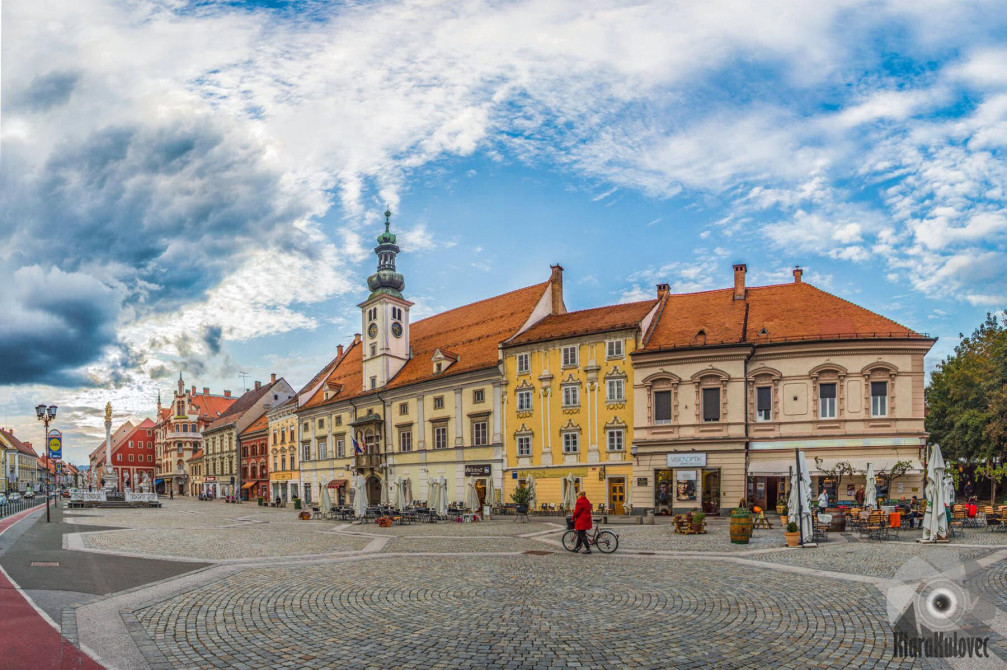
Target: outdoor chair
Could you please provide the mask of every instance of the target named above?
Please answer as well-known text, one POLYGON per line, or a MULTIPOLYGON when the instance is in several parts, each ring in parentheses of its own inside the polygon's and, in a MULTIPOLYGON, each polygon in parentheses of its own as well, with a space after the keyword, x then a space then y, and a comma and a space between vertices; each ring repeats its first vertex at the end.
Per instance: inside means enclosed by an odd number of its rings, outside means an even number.
POLYGON ((965 510, 962 506, 959 510, 957 505, 952 514, 949 526, 949 531, 952 537, 954 536, 957 530, 958 534, 962 534, 967 520, 967 515, 965 510))
POLYGON ((1001 525, 1002 521, 1000 516, 992 505, 985 505, 982 509, 983 516, 985 521, 987 530, 996 530, 997 525, 1001 525))
POLYGON ((819 517, 817 513, 813 513, 813 535, 814 541, 828 541, 829 523, 824 523, 819 521, 819 517))
POLYGON ((869 539, 871 538, 879 540, 887 539, 887 524, 884 512, 879 510, 871 512, 866 525, 866 531, 869 539))
POLYGON ((898 538, 898 534, 901 527, 902 513, 895 513, 889 514, 888 519, 889 521, 887 531, 890 534, 894 534, 896 541, 898 538))

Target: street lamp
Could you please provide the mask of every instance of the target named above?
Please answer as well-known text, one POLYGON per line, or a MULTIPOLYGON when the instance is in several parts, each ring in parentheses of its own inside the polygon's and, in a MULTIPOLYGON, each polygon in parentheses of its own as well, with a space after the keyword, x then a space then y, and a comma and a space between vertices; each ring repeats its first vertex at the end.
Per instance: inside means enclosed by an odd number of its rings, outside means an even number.
POLYGON ((47 406, 43 403, 36 406, 37 419, 43 422, 44 426, 44 438, 42 443, 45 454, 46 482, 46 511, 47 523, 51 522, 49 499, 49 464, 48 453, 49 425, 50 421, 54 420, 57 412, 57 406, 47 406))

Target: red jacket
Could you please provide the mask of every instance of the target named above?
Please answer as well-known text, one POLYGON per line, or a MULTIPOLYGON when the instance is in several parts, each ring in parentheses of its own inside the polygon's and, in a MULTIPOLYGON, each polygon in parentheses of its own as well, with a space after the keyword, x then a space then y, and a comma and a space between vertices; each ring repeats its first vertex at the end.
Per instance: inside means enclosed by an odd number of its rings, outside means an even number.
POLYGON ((590 530, 592 527, 592 507, 586 496, 578 497, 572 516, 575 530, 590 530))

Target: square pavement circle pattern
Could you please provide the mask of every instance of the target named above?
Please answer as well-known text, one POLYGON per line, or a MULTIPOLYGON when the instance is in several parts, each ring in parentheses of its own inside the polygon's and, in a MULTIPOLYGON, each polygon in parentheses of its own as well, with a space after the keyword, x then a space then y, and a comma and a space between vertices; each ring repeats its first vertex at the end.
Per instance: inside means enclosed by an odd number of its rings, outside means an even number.
MULTIPOLYGON (((296 521, 293 511, 176 500, 149 512, 89 510, 66 516, 71 548, 148 557, 198 559, 216 565, 70 609, 83 643, 111 666, 116 658, 132 658, 129 667, 177 668, 234 667, 323 668, 385 668, 720 667, 735 668, 950 667, 943 661, 892 658, 892 631, 885 608, 885 586, 902 562, 927 550, 911 543, 869 543, 846 534, 814 550, 786 550, 780 531, 757 530, 751 546, 730 545, 727 522, 711 522, 708 536, 675 536, 669 526, 611 526, 625 540, 617 554, 584 556, 566 553, 558 543, 564 528, 556 518, 516 525, 510 518, 477 524, 444 523, 387 528, 322 520, 296 521), (80 623, 97 612, 118 612, 126 641, 110 644, 108 635, 86 636, 80 623)), ((948 546, 965 560, 986 559, 984 571, 973 578, 981 589, 997 592, 1000 608, 1006 606, 1007 534, 990 534, 968 547, 948 546)), ((990 647, 1007 658, 1007 647, 999 634, 990 647)))

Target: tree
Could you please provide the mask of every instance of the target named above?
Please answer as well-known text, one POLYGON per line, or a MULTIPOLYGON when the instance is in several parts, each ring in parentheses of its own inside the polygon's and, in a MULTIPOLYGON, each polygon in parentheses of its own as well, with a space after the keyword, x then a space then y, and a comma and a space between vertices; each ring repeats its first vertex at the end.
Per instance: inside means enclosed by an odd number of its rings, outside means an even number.
POLYGON ((853 476, 856 472, 852 465, 848 462, 842 461, 838 462, 830 469, 826 469, 823 465, 823 460, 818 456, 814 457, 816 468, 824 474, 826 478, 836 480, 836 490, 839 491, 842 483, 843 476, 853 476))
POLYGON ((884 481, 888 499, 892 498, 891 486, 894 481, 908 472, 914 465, 912 461, 904 460, 899 460, 892 464, 890 468, 886 469, 882 468, 875 473, 875 477, 881 477, 884 481))

